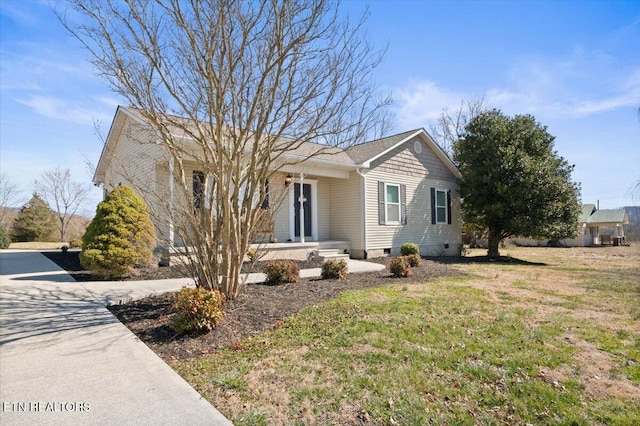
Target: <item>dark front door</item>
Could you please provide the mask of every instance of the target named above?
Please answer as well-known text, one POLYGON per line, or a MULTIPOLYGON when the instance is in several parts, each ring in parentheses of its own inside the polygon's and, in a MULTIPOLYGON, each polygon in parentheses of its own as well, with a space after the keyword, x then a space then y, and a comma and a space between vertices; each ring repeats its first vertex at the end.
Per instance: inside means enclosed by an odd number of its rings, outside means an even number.
MULTIPOLYGON (((312 237, 312 227, 311 184, 303 184, 304 212, 304 223, 305 237, 312 237)), ((300 237, 300 183, 294 183, 294 210, 295 218, 294 222, 295 230, 295 237, 300 237)))

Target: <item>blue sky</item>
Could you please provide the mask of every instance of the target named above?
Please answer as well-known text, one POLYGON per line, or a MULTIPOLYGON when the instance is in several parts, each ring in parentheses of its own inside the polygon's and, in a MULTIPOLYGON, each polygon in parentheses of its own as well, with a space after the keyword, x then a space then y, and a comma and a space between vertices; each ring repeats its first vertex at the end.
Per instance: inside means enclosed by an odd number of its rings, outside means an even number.
MULTIPOLYGON (((640 204, 640 198, 632 196, 630 189, 640 176, 640 1, 608 1, 524 1, 502 2, 375 1, 371 2, 347 1, 342 5, 346 13, 357 16, 369 4, 368 37, 377 46, 389 45, 385 60, 376 72, 377 81, 383 91, 392 92, 398 131, 419 127, 429 128, 443 108, 456 109, 463 99, 484 97, 486 103, 508 114, 533 114, 556 138, 556 151, 576 166, 572 178, 582 184, 582 202, 600 202, 601 209, 640 204)), ((100 123, 105 134, 120 100, 94 72, 85 52, 62 28, 47 1, 3 0, 0 4, 0 170, 24 190, 23 199, 29 198, 29 186, 42 171, 57 166, 70 169, 75 180, 91 182, 85 159, 97 163, 103 144, 94 132, 94 120, 100 123)), ((102 192, 94 188, 87 210, 93 212, 102 192)))

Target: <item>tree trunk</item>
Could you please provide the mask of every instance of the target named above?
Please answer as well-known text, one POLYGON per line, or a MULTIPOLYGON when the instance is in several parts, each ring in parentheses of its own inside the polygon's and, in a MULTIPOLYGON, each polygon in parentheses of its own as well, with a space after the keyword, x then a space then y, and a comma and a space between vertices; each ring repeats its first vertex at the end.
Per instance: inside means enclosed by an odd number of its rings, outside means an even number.
POLYGON ((490 229, 489 231, 488 244, 488 257, 492 259, 498 258, 500 255, 499 250, 499 246, 501 239, 499 235, 494 230, 490 229))

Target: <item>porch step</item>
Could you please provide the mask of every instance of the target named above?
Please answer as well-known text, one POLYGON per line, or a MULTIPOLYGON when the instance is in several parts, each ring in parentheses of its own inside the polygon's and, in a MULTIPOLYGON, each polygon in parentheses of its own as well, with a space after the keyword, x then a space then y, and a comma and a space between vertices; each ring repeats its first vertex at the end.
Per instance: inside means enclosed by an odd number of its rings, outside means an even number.
POLYGON ((348 253, 344 253, 344 250, 340 249, 320 249, 315 251, 315 256, 318 260, 322 261, 329 260, 338 260, 342 259, 347 260, 351 257, 348 253))

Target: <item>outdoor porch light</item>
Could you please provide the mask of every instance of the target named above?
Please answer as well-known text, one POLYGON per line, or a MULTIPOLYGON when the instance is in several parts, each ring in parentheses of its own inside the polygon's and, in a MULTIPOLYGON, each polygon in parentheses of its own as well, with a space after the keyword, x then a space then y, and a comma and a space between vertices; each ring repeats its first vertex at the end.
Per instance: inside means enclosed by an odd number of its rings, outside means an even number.
POLYGON ((287 187, 291 184, 292 180, 292 176, 289 174, 288 174, 285 179, 285 187, 287 187))

